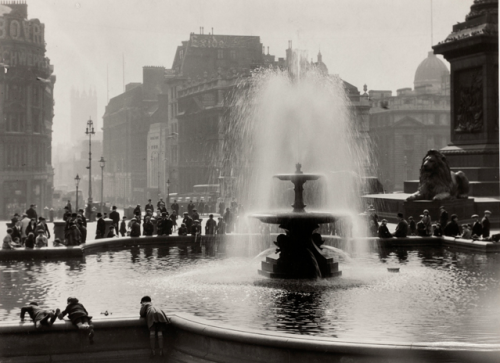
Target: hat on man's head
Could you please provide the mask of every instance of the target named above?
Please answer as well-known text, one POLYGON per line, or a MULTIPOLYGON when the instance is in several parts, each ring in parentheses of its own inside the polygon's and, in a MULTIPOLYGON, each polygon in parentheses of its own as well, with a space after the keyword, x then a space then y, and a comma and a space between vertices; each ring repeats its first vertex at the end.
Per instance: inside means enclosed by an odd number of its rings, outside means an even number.
POLYGON ((99 211, 97 214, 97 217, 102 217, 102 215, 99 211))
POLYGON ((403 218, 403 214, 399 212, 398 214, 397 212, 397 217, 399 218, 403 218))
POLYGON ((425 213, 429 213, 429 212, 426 208, 423 212, 425 215, 425 213))
POLYGON ((381 223, 382 222, 383 223, 387 223, 387 220, 386 219, 382 219, 381 223))
POLYGON ((36 301, 32 301, 28 304, 31 305, 39 306, 38 305, 38 303, 36 301))
POLYGON ((445 207, 444 206, 440 206, 439 209, 445 209, 445 207))
POLYGON ((412 220, 413 220, 413 217, 411 216, 407 219, 412 220))
POLYGON ((486 211, 485 209, 484 214, 492 214, 491 211, 487 210, 486 211))
POLYGON ((197 209, 195 208, 193 208, 193 211, 197 211, 197 209))
POLYGON ((479 215, 475 214, 470 217, 472 218, 479 218, 479 215))
POLYGON ((182 213, 185 215, 186 215, 189 213, 187 212, 182 213))

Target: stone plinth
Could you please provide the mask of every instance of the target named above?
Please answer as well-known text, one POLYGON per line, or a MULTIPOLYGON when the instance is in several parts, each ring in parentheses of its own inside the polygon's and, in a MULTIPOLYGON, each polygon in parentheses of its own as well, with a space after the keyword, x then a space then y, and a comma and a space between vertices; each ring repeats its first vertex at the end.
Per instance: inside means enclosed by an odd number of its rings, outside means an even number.
MULTIPOLYGON (((499 170, 499 119, 498 68, 498 0, 481 1, 475 0, 465 22, 456 24, 448 37, 433 48, 435 54, 442 54, 450 63, 451 70, 450 77, 451 115, 450 131, 451 135, 451 144, 440 151, 446 156, 449 165, 453 168, 493 168, 494 180, 489 180, 498 182, 499 170)), ((470 181, 475 182, 473 196, 499 196, 498 188, 493 188, 486 183, 489 179, 484 179, 484 175, 468 176, 470 181)))

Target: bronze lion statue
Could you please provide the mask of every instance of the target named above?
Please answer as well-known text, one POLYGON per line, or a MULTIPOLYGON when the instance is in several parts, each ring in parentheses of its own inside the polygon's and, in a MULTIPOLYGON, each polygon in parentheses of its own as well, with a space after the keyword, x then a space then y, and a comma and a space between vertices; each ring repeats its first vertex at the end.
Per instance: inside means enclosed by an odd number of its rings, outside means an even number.
POLYGON ((461 170, 456 173, 451 171, 444 155, 440 152, 436 150, 429 150, 423 159, 420 170, 419 186, 418 191, 408 197, 406 201, 419 200, 440 200, 460 198, 461 199, 467 199, 469 190, 469 182, 465 174, 461 170))

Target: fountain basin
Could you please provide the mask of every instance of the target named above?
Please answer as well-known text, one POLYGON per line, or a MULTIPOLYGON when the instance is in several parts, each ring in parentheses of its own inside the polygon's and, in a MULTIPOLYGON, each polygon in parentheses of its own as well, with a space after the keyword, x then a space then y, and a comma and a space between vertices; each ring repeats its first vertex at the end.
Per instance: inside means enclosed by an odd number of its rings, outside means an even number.
POLYGON ((272 224, 278 224, 278 225, 291 223, 292 222, 303 223, 305 222, 313 224, 333 223, 337 219, 334 215, 330 213, 314 212, 286 212, 282 213, 260 213, 252 214, 251 216, 265 223, 272 224))

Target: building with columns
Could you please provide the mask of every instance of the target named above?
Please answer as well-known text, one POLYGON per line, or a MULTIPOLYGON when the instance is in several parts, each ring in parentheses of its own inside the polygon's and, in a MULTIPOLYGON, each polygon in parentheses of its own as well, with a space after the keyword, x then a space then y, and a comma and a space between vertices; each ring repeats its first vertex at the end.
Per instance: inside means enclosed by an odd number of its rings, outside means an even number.
POLYGON ((404 187, 404 180, 419 179, 419 170, 423 157, 429 149, 439 149, 447 145, 450 140, 449 130, 450 120, 450 94, 449 71, 445 64, 430 51, 425 59, 420 63, 415 72, 413 89, 409 87, 398 89, 396 95, 392 95, 392 91, 380 90, 373 90, 369 91, 371 107, 369 117, 369 133, 373 147, 376 165, 377 176, 384 187, 385 191, 402 191, 404 187))
POLYGON ((51 153, 53 110, 53 93, 56 80, 50 60, 45 55, 46 48, 44 36, 45 26, 37 19, 28 19, 27 4, 21 1, 3 1, 2 5, 12 10, 0 16, 0 50, 3 58, 0 70, 0 218, 6 219, 16 212, 24 212, 32 204, 36 204, 39 215, 45 207, 50 207, 52 203, 53 183, 53 170, 51 160, 51 153))

